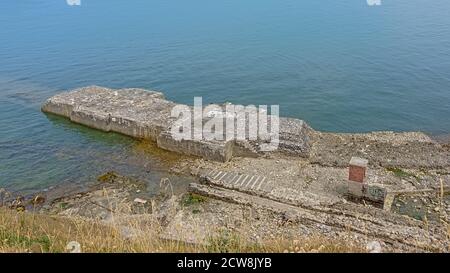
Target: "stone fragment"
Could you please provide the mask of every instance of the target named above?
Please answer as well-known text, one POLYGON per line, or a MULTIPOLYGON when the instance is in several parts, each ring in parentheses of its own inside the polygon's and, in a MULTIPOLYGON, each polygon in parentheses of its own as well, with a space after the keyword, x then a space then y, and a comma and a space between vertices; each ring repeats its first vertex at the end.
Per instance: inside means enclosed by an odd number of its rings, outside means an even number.
POLYGON ((375 202, 384 203, 385 199, 387 195, 387 190, 383 185, 379 184, 368 184, 364 186, 364 197, 370 200, 375 202))
POLYGON ((380 253, 382 252, 382 248, 380 243, 377 241, 372 241, 368 243, 367 242, 366 248, 369 253, 380 253))
POLYGON ((135 203, 146 204, 147 202, 148 201, 140 198, 135 198, 134 201, 135 203))

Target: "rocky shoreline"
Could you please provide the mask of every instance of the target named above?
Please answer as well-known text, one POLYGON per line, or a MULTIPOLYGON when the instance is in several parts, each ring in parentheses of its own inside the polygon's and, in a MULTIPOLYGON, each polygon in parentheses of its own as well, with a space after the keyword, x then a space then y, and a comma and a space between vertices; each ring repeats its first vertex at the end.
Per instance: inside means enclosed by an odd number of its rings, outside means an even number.
POLYGON ((423 170, 382 168, 370 169, 369 178, 381 180, 395 190, 406 189, 405 194, 399 194, 388 212, 377 205, 351 199, 340 189, 347 168, 321 166, 307 162, 303 159, 278 156, 274 158, 237 158, 227 163, 222 163, 187 157, 173 165, 171 172, 192 175, 199 178, 199 183, 191 183, 188 193, 173 196, 169 180, 161 180, 159 193, 151 197, 142 193, 145 189, 145 183, 113 172, 104 174, 86 190, 79 192, 65 193, 61 191, 14 199, 4 205, 16 210, 27 209, 41 214, 99 220, 106 225, 120 224, 124 236, 132 237, 156 221, 161 228, 158 236, 168 240, 175 240, 196 244, 204 244, 210 238, 226 231, 240 234, 247 240, 257 242, 269 241, 280 237, 291 240, 314 236, 349 242, 352 246, 364 249, 370 242, 379 242, 383 252, 425 252, 449 252, 448 215, 450 208, 450 199, 447 192, 427 191, 442 180, 450 178, 450 170, 423 170), (248 173, 267 177, 277 182, 277 189, 264 193, 228 187, 208 178, 204 171, 213 169, 225 172, 248 173), (134 224, 130 226, 130 218, 134 224))
MULTIPOLYGON (((111 172, 99 177, 97 182, 84 192, 76 192, 44 200, 44 196, 29 198, 33 206, 30 210, 36 213, 61 217, 88 219, 99 221, 104 224, 119 226, 123 237, 132 238, 156 222, 160 228, 158 236, 165 240, 173 240, 193 244, 207 244, 209 238, 228 232, 239 234, 245 240, 260 243, 280 238, 293 241, 301 238, 319 236, 333 240, 344 241, 353 247, 363 249, 371 242, 379 243, 383 252, 449 252, 448 225, 447 225, 450 200, 447 194, 444 198, 444 204, 440 204, 435 193, 426 192, 413 195, 399 196, 392 210, 388 212, 369 204, 355 203, 345 197, 333 198, 330 192, 319 193, 321 189, 315 189, 319 192, 304 190, 302 202, 292 206, 285 200, 277 200, 272 196, 259 196, 210 184, 206 181, 191 184, 189 192, 181 195, 173 195, 170 188, 170 181, 166 180, 161 181, 159 193, 152 197, 140 194, 146 185, 134 179, 111 172), (403 210, 411 204, 423 206, 425 212, 429 211, 427 219, 403 210), (435 210, 437 206, 441 211, 435 210)), ((192 165, 183 171, 198 175, 198 170, 208 167, 213 162, 199 162, 198 158, 181 163, 192 165)), ((225 168, 231 169, 237 166, 244 171, 247 167, 245 160, 231 164, 225 168)), ((316 169, 308 174, 324 175, 332 170, 326 168, 323 173, 316 169)), ((14 200, 8 206, 16 210, 20 208, 14 200)), ((286 166, 286 159, 278 159, 278 164, 286 166)), ((174 166, 174 170, 180 171, 181 166, 174 166)), ((337 173, 330 173, 328 177, 334 177, 337 173)), ((388 176, 391 171, 385 171, 388 176)), ((311 181, 317 181, 313 176, 311 181)))

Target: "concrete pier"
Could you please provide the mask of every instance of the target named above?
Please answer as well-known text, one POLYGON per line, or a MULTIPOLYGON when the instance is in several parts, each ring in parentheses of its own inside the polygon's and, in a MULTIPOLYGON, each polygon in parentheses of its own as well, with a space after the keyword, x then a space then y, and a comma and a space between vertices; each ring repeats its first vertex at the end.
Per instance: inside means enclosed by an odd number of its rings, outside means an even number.
POLYGON ((130 89, 114 90, 101 87, 94 86, 90 87, 82 88, 69 92, 61 93, 48 99, 42 107, 42 111, 59 115, 69 118, 71 121, 107 132, 112 131, 138 138, 146 138, 155 140, 158 135, 166 126, 169 121, 170 112, 175 103, 165 100, 162 93, 140 89, 130 89))
MULTIPOLYGON (((107 132, 115 132, 137 138, 154 140, 160 148, 184 154, 202 157, 206 159, 225 162, 231 159, 234 154, 239 155, 252 154, 257 156, 260 152, 258 148, 263 141, 258 140, 246 141, 240 141, 236 146, 236 141, 232 140, 219 141, 215 140, 176 140, 171 133, 171 128, 176 119, 170 116, 172 109, 179 104, 166 100, 163 93, 140 89, 112 89, 95 86, 89 86, 58 94, 48 99, 42 107, 42 111, 66 117, 74 122, 107 132)), ((309 154, 308 130, 311 130, 303 120, 281 118, 280 123, 280 150, 305 157, 309 154)))

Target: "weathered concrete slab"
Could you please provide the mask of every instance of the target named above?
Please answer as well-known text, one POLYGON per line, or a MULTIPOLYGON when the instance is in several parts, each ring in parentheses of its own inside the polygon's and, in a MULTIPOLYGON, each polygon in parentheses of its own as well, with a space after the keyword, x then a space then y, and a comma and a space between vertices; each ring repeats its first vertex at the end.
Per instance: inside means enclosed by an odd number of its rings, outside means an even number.
POLYGON ((157 145, 161 148, 180 153, 203 157, 211 160, 226 161, 232 157, 232 141, 203 141, 175 140, 170 133, 169 129, 173 121, 171 117, 171 109, 178 104, 164 99, 163 93, 139 89, 121 89, 117 90, 95 86, 91 86, 59 94, 47 100, 42 107, 42 111, 67 117, 74 122, 108 132, 115 132, 138 138, 143 138, 157 141, 157 145))
POLYGON ((101 87, 91 86, 59 94, 47 100, 42 107, 42 111, 67 117, 72 121, 78 123, 107 132, 112 131, 139 138, 147 138, 155 140, 157 135, 164 129, 170 121, 170 112, 175 103, 165 100, 162 93, 140 89, 125 89, 115 90, 101 87))
POLYGON ((177 140, 173 138, 170 132, 164 131, 158 135, 157 140, 157 144, 160 148, 171 151, 184 154, 192 155, 200 157, 211 160, 223 162, 230 160, 233 154, 233 141, 216 141, 194 140, 177 140))
POLYGON ((75 106, 84 106, 88 108, 92 108, 98 111, 108 112, 117 108, 118 107, 124 107, 132 105, 137 101, 141 101, 150 98, 155 98, 164 99, 163 93, 139 89, 125 89, 115 90, 103 87, 95 86, 90 86, 72 90, 72 91, 60 93, 48 99, 42 107, 43 111, 69 117, 75 106))
MULTIPOLYGON (((210 140, 204 139, 183 140, 175 139, 171 133, 171 128, 175 120, 171 115, 171 111, 178 104, 164 99, 163 93, 141 89, 112 89, 95 86, 90 86, 59 94, 48 99, 42 107, 42 111, 67 117, 74 122, 107 132, 115 132, 134 137, 149 139, 157 142, 158 147, 175 152, 202 157, 206 159, 224 162, 230 160, 234 154, 239 156, 250 155, 257 156, 261 153, 260 148, 265 142, 261 140, 241 140, 237 146, 235 139, 240 130, 248 130, 248 120, 245 115, 245 128, 234 128, 234 137, 227 139, 224 135, 223 140, 210 140)), ((280 151, 288 152, 300 156, 308 156, 309 146, 307 133, 310 129, 303 121, 294 119, 280 119, 280 151)), ((206 114, 202 121, 203 126, 211 118, 217 114, 212 111, 206 114)), ((226 105, 219 106, 224 110, 226 105)), ((236 117, 238 112, 231 113, 236 117)))
POLYGON ((279 150, 286 153, 291 155, 295 155, 303 157, 308 157, 310 152, 311 145, 310 136, 314 131, 307 123, 302 120, 290 118, 280 118, 280 137, 279 150))

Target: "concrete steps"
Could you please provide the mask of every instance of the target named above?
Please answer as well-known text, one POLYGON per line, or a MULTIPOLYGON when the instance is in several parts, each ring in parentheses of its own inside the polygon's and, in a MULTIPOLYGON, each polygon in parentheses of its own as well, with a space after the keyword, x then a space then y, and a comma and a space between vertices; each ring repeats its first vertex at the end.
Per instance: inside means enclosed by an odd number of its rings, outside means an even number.
POLYGON ((203 184, 222 187, 227 189, 234 190, 286 203, 299 206, 322 205, 327 205, 327 206, 335 204, 338 200, 335 199, 325 198, 313 193, 303 191, 293 188, 289 188, 281 186, 273 180, 264 176, 241 173, 230 172, 215 170, 204 170, 199 174, 200 180, 203 184))

